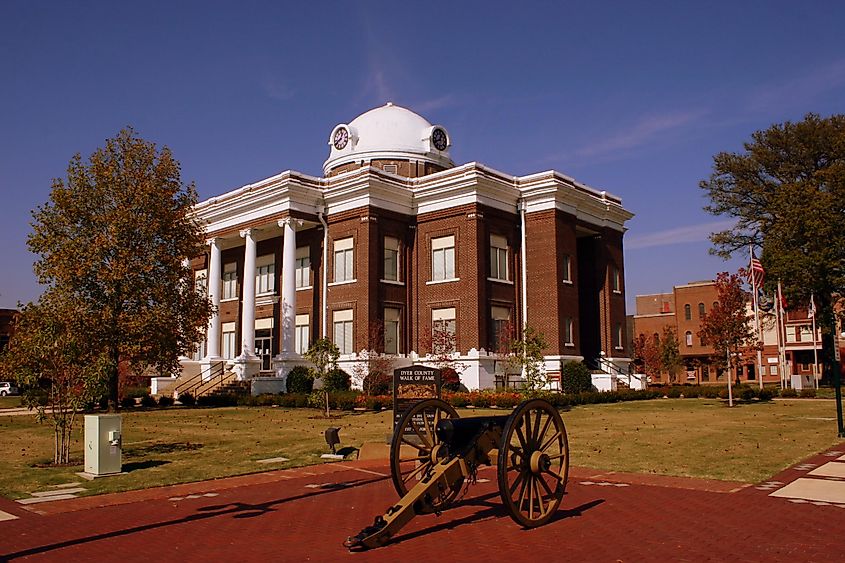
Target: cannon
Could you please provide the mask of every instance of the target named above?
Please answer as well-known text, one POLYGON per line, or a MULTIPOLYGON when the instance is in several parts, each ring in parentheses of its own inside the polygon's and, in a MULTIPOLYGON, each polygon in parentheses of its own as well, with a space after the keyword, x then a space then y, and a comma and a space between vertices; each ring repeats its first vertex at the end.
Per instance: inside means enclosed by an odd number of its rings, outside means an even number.
POLYGON ((461 418, 453 407, 440 399, 428 399, 414 405, 404 413, 394 429, 391 442, 390 455, 392 481, 400 499, 355 536, 350 536, 343 544, 352 551, 382 546, 416 515, 439 513, 454 503, 469 484, 475 483, 478 466, 496 464, 498 487, 502 501, 512 519, 525 528, 541 526, 552 518, 563 498, 569 471, 569 447, 565 426, 558 410, 544 399, 525 400, 508 415, 484 416, 461 418))

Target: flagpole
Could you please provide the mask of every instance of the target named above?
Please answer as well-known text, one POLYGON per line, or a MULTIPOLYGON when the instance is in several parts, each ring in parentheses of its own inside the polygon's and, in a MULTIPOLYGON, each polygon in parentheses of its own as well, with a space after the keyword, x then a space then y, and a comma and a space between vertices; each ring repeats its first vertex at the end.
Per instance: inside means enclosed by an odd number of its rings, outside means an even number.
POLYGON ((786 388, 785 360, 783 331, 782 330, 784 323, 783 317, 785 313, 782 307, 783 300, 782 296, 781 281, 778 280, 776 303, 776 318, 777 332, 778 354, 778 368, 781 375, 781 387, 782 389, 786 388))
POLYGON ((753 246, 750 245, 750 266, 752 278, 752 290, 755 325, 758 340, 757 343, 757 373, 760 389, 764 388, 763 387, 762 358, 762 351, 760 347, 763 341, 761 332, 759 316, 758 301, 755 271, 753 261, 754 259, 753 246))
POLYGON ((812 325, 813 350, 814 354, 813 377, 814 389, 818 389, 818 381, 817 377, 818 365, 817 337, 816 320, 816 310, 814 300, 814 295, 812 292, 811 295, 810 306, 809 311, 811 311, 812 325))

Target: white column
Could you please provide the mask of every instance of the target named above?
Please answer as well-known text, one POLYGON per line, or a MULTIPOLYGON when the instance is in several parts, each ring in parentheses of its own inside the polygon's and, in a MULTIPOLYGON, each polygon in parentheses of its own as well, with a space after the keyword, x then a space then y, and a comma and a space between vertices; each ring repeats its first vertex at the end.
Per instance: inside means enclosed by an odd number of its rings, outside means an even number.
POLYGON ((210 319, 207 333, 206 360, 220 360, 221 327, 219 311, 220 307, 221 287, 221 251, 219 245, 219 239, 213 238, 208 241, 210 248, 210 255, 208 275, 208 287, 209 295, 213 305, 214 311, 210 319))
POLYGON ((279 226, 283 228, 282 277, 282 301, 281 306, 282 346, 281 355, 287 358, 295 354, 295 334, 296 296, 295 280, 296 256, 296 232, 290 218, 289 218, 279 221, 279 226))
POLYGON ((243 278, 243 296, 241 313, 242 319, 241 331, 242 339, 242 347, 241 358, 255 358, 255 293, 256 271, 256 242, 253 235, 252 229, 245 229, 240 231, 240 236, 245 239, 245 248, 243 278))

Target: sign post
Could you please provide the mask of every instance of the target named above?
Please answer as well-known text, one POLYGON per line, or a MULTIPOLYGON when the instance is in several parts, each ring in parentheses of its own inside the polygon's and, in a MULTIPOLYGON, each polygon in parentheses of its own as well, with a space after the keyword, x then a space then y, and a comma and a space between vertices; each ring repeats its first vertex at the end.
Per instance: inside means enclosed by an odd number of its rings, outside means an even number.
POLYGON ((439 369, 421 365, 413 365, 408 367, 396 369, 393 376, 393 406, 394 420, 393 424, 394 430, 404 412, 418 402, 428 399, 441 397, 441 373, 439 369))

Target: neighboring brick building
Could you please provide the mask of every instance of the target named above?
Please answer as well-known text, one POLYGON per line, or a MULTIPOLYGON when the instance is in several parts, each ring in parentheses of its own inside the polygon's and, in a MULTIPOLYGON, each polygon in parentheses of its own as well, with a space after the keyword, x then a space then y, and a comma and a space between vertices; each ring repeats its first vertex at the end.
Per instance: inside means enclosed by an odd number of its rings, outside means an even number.
POLYGON ((15 309, 0 309, 0 353, 4 350, 8 344, 14 332, 14 323, 20 313, 15 309))
MULTIPOLYGON (((714 358, 714 349, 702 342, 698 335, 701 328, 701 319, 717 301, 717 293, 714 281, 700 281, 674 287, 672 293, 666 293, 636 296, 637 312, 634 316, 633 337, 661 335, 665 326, 673 327, 677 335, 680 353, 684 362, 684 369, 679 378, 679 383, 721 383, 725 381, 723 370, 724 360, 714 358)), ((780 383, 782 370, 789 377, 793 375, 813 376, 813 349, 817 348, 821 362, 821 339, 819 330, 813 340, 811 322, 805 308, 787 311, 780 337, 773 313, 761 313, 764 346, 762 351, 763 383, 780 383), (779 358, 779 342, 783 344, 784 359, 779 358)), ((759 382, 756 372, 756 349, 743 352, 738 378, 746 382, 759 382)), ((753 327, 752 305, 749 297, 747 310, 753 327)), ((663 373, 653 382, 667 382, 667 374, 663 373)), ((822 368, 819 364, 815 373, 820 377, 822 368)))
POLYGON ((226 360, 242 380, 284 375, 313 340, 325 334, 341 348, 341 363, 355 362, 356 353, 366 349, 398 355, 407 363, 428 352, 427 336, 434 325, 454 332, 465 369, 461 377, 469 388, 493 387, 496 357, 485 352, 495 349, 502 329, 528 324, 546 335, 546 370, 559 371, 562 362, 573 359, 596 361, 600 354, 627 365, 628 359, 625 319, 623 240, 624 223, 632 217, 618 198, 551 171, 516 178, 474 162, 455 167, 449 156, 450 139, 445 129, 408 110, 389 103, 332 129, 323 179, 288 171, 199 203, 195 209, 209 236, 209 253, 192 260, 199 284, 210 278, 209 294, 220 309, 194 359, 204 365, 226 360))

